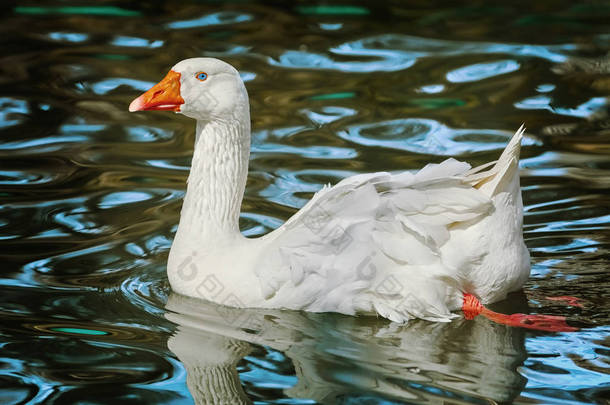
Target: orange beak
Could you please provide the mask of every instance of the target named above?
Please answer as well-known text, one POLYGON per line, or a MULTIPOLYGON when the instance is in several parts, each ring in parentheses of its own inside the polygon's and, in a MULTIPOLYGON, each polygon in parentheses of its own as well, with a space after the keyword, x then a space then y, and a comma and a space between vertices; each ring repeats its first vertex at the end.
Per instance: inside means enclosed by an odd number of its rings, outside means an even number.
POLYGON ((170 70, 164 79, 140 96, 132 101, 129 107, 130 112, 149 110, 153 110, 180 111, 180 105, 184 104, 184 100, 181 96, 180 91, 180 73, 170 70))

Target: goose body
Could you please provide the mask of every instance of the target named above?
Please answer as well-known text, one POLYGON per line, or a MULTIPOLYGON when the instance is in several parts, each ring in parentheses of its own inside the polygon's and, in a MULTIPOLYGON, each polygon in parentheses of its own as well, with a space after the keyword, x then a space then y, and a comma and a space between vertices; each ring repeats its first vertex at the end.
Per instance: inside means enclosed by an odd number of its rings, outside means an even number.
POLYGON ((235 307, 271 308, 326 312, 377 314, 400 323, 414 317, 445 322, 457 316, 452 312, 462 308, 465 294, 471 294, 485 304, 503 299, 508 292, 520 289, 530 274, 529 254, 522 237, 522 202, 519 182, 518 163, 523 127, 513 136, 498 161, 475 168, 454 159, 426 166, 417 172, 361 174, 347 178, 316 193, 308 203, 282 226, 260 238, 245 238, 239 231, 238 218, 247 176, 250 141, 250 121, 248 95, 238 72, 230 65, 213 58, 193 58, 178 63, 159 84, 132 102, 129 110, 169 110, 182 113, 197 120, 194 154, 179 225, 169 256, 167 272, 172 289, 178 293, 235 307))

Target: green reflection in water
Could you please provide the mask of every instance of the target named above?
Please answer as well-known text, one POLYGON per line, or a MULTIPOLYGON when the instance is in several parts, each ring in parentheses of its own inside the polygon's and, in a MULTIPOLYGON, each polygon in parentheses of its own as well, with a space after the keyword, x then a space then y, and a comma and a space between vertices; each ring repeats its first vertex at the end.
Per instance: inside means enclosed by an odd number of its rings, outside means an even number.
POLYGON ((323 100, 340 99, 353 98, 357 95, 356 94, 355 92, 340 92, 336 93, 333 93, 318 95, 310 97, 310 100, 323 100))
POLYGON ((95 336, 104 335, 108 335, 109 333, 105 331, 96 330, 92 329, 77 328, 71 327, 53 327, 55 328, 50 328, 50 330, 58 332, 77 334, 86 335, 97 335, 95 336))
POLYGON ((44 7, 22 6, 14 7, 14 12, 17 14, 42 15, 57 14, 76 14, 85 15, 108 16, 119 16, 123 17, 136 16, 142 15, 137 11, 124 9, 119 7, 107 6, 77 6, 55 7, 44 7))
POLYGON ((318 6, 299 6, 295 8, 299 13, 307 15, 367 15, 371 13, 367 8, 358 6, 344 5, 322 5, 318 6))
POLYGON ((95 56, 100 59, 113 60, 127 60, 131 59, 128 55, 114 54, 99 54, 95 56))

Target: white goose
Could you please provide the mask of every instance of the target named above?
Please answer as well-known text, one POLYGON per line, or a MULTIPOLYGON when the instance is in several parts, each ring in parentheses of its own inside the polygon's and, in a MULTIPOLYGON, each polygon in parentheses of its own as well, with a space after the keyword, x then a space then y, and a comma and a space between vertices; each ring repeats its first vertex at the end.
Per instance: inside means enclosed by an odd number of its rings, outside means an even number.
POLYGON ((347 178, 332 187, 324 187, 297 213, 282 226, 265 236, 251 240, 241 235, 238 222, 248 169, 250 140, 250 120, 248 94, 237 70, 225 62, 210 58, 192 58, 177 63, 163 80, 131 103, 129 111, 168 110, 181 113, 197 121, 194 154, 179 225, 170 253, 167 270, 171 287, 178 293, 236 307, 274 308, 326 312, 377 314, 399 323, 415 317, 437 321, 447 321, 457 316, 452 312, 461 309, 493 314, 477 302, 489 303, 504 299, 507 293, 521 288, 529 276, 530 258, 522 236, 522 201, 519 182, 518 161, 523 128, 516 133, 497 161, 472 169, 469 164, 451 158, 439 164, 429 164, 418 172, 362 174, 347 178))

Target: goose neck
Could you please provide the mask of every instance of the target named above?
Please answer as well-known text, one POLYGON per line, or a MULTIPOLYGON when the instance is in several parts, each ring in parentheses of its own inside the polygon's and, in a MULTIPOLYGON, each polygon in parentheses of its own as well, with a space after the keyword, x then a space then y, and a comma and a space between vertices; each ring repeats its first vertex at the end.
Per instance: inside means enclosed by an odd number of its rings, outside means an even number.
POLYGON ((245 119, 219 120, 197 122, 196 137, 192 165, 188 181, 186 194, 182 211, 180 225, 193 230, 201 235, 216 239, 228 235, 239 235, 239 215, 247 177, 250 143, 250 130, 249 117, 245 119))

